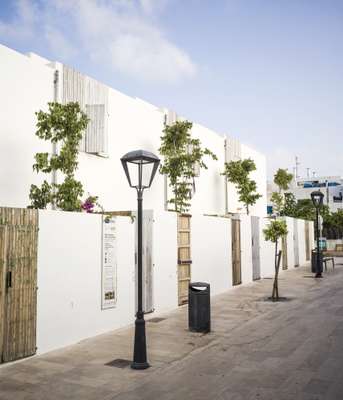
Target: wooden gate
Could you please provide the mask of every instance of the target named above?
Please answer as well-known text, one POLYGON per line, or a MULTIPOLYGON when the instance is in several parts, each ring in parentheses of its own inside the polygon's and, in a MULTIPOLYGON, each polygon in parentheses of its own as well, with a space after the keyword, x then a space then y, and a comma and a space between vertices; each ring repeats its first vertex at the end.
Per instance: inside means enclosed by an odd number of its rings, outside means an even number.
POLYGON ((309 221, 305 221, 305 243, 306 257, 306 261, 309 261, 310 259, 310 244, 309 227, 309 221))
POLYGON ((35 354, 36 350, 36 316, 37 294, 37 253, 38 231, 38 214, 37 210, 5 208, 0 208, 0 361, 5 362, 23 358, 35 354))
POLYGON ((231 234, 232 242, 232 284, 237 285, 241 284, 241 250, 240 219, 231 219, 231 230, 232 236, 231 234))
POLYGON ((188 289, 191 278, 191 263, 192 265, 191 256, 191 215, 187 214, 179 214, 177 222, 178 238, 178 304, 181 305, 188 303, 188 289))
POLYGON ((252 258, 253 276, 253 280, 257 280, 261 278, 260 269, 260 222, 259 217, 253 216, 251 218, 251 223, 252 245, 252 258))
POLYGON ((284 235, 282 238, 282 268, 283 270, 287 270, 288 268, 288 260, 287 243, 287 235, 284 235))
POLYGON ((299 267, 300 263, 299 258, 299 242, 298 227, 298 223, 297 219, 293 219, 294 229, 293 235, 294 245, 294 265, 295 267, 299 267))

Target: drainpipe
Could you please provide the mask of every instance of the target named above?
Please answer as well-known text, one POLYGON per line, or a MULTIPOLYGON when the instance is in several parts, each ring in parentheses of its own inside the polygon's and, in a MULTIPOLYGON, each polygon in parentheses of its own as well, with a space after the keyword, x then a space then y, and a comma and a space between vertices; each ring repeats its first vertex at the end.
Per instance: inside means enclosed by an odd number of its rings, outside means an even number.
MULTIPOLYGON (((56 68, 54 75, 54 102, 58 102, 59 98, 59 72, 56 68)), ((53 170, 52 172, 51 181, 52 185, 57 184, 57 171, 53 170)), ((57 154, 57 143, 52 143, 52 156, 58 155, 57 154)), ((55 210, 56 208, 56 206, 54 202, 52 204, 52 209, 55 210)), ((54 188, 53 191, 54 192, 55 192, 54 188)))

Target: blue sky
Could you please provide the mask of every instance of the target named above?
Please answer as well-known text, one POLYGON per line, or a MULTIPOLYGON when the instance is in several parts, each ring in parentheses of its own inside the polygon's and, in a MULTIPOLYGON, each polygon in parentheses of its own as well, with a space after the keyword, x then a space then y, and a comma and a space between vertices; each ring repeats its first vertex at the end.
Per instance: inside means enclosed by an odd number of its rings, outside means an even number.
POLYGON ((300 170, 303 176, 308 166, 319 174, 343 174, 343 0, 92 0, 0 0, 0 42, 21 52, 33 51, 48 58, 64 62, 129 95, 139 97, 159 106, 169 107, 189 119, 203 124, 221 133, 227 133, 267 154, 270 175, 279 167, 292 169, 296 154, 301 162, 300 170))

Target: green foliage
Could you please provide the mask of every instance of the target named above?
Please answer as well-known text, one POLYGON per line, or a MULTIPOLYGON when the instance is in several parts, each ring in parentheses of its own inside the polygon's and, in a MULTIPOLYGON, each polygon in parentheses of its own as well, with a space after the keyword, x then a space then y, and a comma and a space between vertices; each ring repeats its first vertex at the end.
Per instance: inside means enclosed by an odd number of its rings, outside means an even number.
POLYGON ((257 188, 256 181, 249 179, 249 174, 256 169, 255 163, 252 159, 248 158, 243 160, 233 161, 225 164, 225 169, 223 174, 227 179, 230 182, 234 183, 238 191, 239 199, 245 206, 248 215, 249 213, 249 206, 254 205, 256 202, 262 195, 256 193, 257 188))
POLYGON ((263 231, 265 238, 266 241, 270 241, 274 243, 277 243, 278 239, 288 234, 287 226, 286 221, 282 220, 272 219, 274 220, 271 220, 267 228, 266 227, 263 231))
POLYGON ((277 192, 273 192, 271 196, 271 201, 273 205, 273 210, 276 215, 280 215, 282 212, 284 208, 285 204, 285 198, 282 194, 277 192))
MULTIPOLYGON (((316 210, 311 199, 301 199, 296 201, 293 194, 287 193, 286 196, 286 202, 281 212, 281 215, 296 218, 308 220, 315 220, 316 216, 316 210)), ((319 211, 325 222, 329 218, 330 214, 329 209, 327 205, 322 205, 319 211)))
POLYGON ((280 194, 282 190, 284 191, 289 189, 289 186, 293 178, 293 174, 287 172, 287 171, 288 170, 279 168, 275 174, 274 177, 274 182, 279 188, 279 192, 280 194))
POLYGON ((280 213, 280 215, 285 216, 295 215, 296 211, 297 203, 296 199, 293 193, 284 193, 284 204, 282 209, 280 213))
POLYGON ((45 180, 40 188, 35 185, 31 185, 29 197, 31 201, 30 208, 45 208, 50 204, 54 204, 59 208, 66 211, 81 211, 81 202, 80 198, 83 193, 82 184, 74 178, 74 173, 78 166, 78 149, 80 141, 89 121, 86 115, 81 109, 78 103, 71 102, 67 104, 53 103, 48 103, 48 112, 40 111, 36 113, 37 119, 37 125, 36 136, 43 140, 47 140, 59 146, 59 154, 39 153, 35 154, 35 162, 32 169, 37 172, 50 173, 54 171, 59 171, 64 174, 65 180, 60 184, 50 184, 45 180))
POLYGON ((81 211, 81 205, 82 203, 80 198, 83 194, 83 188, 81 182, 75 180, 73 176, 67 175, 63 183, 56 185, 58 189, 55 195, 55 203, 58 208, 65 211, 81 211))
POLYGON ((328 228, 342 230, 343 228, 343 210, 341 209, 340 209, 336 211, 338 212, 330 213, 324 217, 324 226, 328 228))
POLYGON ((164 160, 160 167, 160 173, 167 175, 174 197, 168 201, 173 204, 176 212, 184 212, 188 210, 190 206, 190 195, 192 182, 196 175, 194 167, 198 165, 201 168, 208 169, 203 159, 206 155, 215 160, 217 159, 216 155, 206 148, 202 149, 200 140, 191 138, 191 133, 192 123, 188 121, 178 121, 171 125, 166 125, 163 131, 163 135, 161 138, 161 147, 158 149, 164 160))
POLYGON ((275 243, 275 254, 274 258, 275 266, 275 273, 273 287, 272 296, 272 300, 275 301, 279 300, 278 278, 280 262, 278 251, 278 240, 282 237, 288 234, 287 224, 285 220, 277 219, 272 219, 267 227, 263 230, 264 236, 266 241, 271 241, 269 242, 275 243))
POLYGON ((274 176, 274 182, 278 187, 278 192, 273 192, 271 197, 271 201, 273 205, 273 209, 276 215, 284 215, 285 209, 291 207, 292 198, 286 196, 290 194, 283 193, 284 191, 289 189, 289 186, 294 176, 286 171, 288 170, 279 168, 274 176))
POLYGON ((40 188, 35 185, 31 185, 30 196, 31 204, 28 208, 42 209, 46 209, 47 205, 51 203, 53 198, 52 193, 52 185, 50 185, 45 179, 44 181, 40 188))

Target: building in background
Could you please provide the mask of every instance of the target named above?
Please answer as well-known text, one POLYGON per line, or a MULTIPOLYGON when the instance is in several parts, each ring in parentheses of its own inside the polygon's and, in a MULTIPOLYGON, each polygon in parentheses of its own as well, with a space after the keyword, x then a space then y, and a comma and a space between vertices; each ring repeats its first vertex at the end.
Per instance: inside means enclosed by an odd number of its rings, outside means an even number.
MULTIPOLYGON (((309 199, 311 198, 311 192, 318 190, 322 191, 324 194, 324 204, 328 206, 331 212, 335 212, 338 210, 343 210, 343 177, 337 176, 313 176, 311 177, 294 179, 291 184, 288 192, 294 195, 296 200, 309 199)), ((276 185, 272 182, 268 182, 267 187, 268 209, 270 214, 272 211, 272 207, 270 199, 272 192, 277 191, 276 185)))

